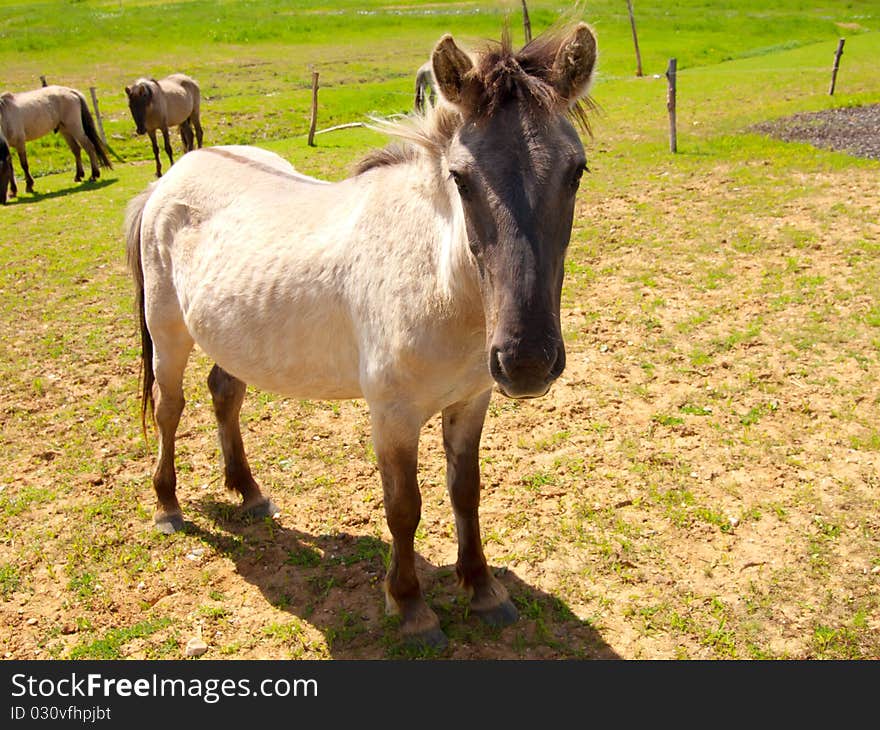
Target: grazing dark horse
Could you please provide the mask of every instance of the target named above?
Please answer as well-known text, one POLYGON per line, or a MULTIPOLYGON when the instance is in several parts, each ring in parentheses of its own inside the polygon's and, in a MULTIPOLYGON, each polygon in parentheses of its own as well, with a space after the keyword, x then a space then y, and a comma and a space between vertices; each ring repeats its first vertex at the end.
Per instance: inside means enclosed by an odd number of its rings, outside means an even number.
POLYGON ((0 133, 0 204, 6 205, 8 192, 13 196, 17 196, 17 190, 14 178, 14 173, 12 165, 11 152, 5 139, 0 133))
MULTIPOLYGON (((84 97, 79 91, 71 88, 53 85, 26 92, 0 94, 0 131, 10 146, 16 149, 21 166, 25 176, 27 192, 33 192, 34 181, 29 170, 25 143, 39 138, 54 131, 61 132, 74 156, 76 164, 75 182, 81 181, 85 175, 82 163, 80 150, 85 149, 91 164, 91 180, 99 179, 100 175, 99 165, 112 168, 105 148, 96 130, 95 124, 84 97)), ((11 189, 16 190, 13 178, 11 189)))
POLYGON ((161 177, 162 172, 156 130, 162 130, 165 151, 171 165, 174 161, 169 135, 169 127, 178 126, 185 153, 193 150, 196 142, 201 149, 203 140, 203 132, 200 121, 200 88, 196 81, 186 75, 178 73, 159 80, 142 78, 125 88, 130 110, 139 135, 149 134, 156 164, 156 176, 161 177))
POLYGON ((175 435, 184 406, 183 373, 195 343, 216 362, 208 377, 224 461, 226 487, 241 494, 243 512, 263 518, 276 510, 254 479, 244 449, 238 416, 248 384, 301 399, 365 399, 369 407, 373 442, 383 485, 385 511, 393 542, 385 584, 387 609, 400 615, 403 636, 440 647, 446 642, 437 617, 423 597, 415 571, 414 535, 421 516, 417 461, 420 430, 434 414, 441 413, 448 483, 458 538, 457 576, 471 596, 471 611, 494 626, 515 621, 518 611, 487 565, 482 546, 478 511, 480 496, 479 441, 493 386, 512 399, 544 396, 567 362, 560 326, 561 291, 579 181, 587 165, 582 142, 569 116, 586 123, 584 105, 596 58, 596 41, 583 22, 556 34, 540 36, 515 54, 506 33, 499 47, 471 56, 444 35, 432 53, 441 104, 388 128, 405 142, 370 155, 352 178, 329 184, 299 174, 279 156, 251 146, 213 147, 189 153, 129 204, 126 220, 128 262, 134 278, 143 357, 142 417, 154 416, 159 429, 159 451, 152 482, 159 502, 153 521, 161 532, 179 530, 185 524, 176 494, 175 435))
POLYGON ((427 97, 432 107, 436 101, 436 90, 431 60, 427 60, 418 70, 416 74, 415 95, 414 107, 417 112, 424 113, 425 109, 425 102, 427 97))

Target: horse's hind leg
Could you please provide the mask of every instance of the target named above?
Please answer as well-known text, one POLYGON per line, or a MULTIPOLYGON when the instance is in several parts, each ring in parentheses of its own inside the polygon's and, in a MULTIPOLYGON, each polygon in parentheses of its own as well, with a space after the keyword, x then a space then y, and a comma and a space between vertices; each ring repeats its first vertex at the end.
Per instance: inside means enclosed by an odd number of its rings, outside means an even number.
POLYGON ((504 626, 518 619, 518 614, 504 587, 492 574, 488 567, 482 548, 478 511, 480 495, 480 482, 478 448, 491 390, 472 400, 453 404, 442 411, 443 438, 447 461, 447 485, 453 507, 458 541, 458 556, 456 571, 460 582, 471 595, 470 610, 491 626, 504 626))
MULTIPOLYGON (((100 171, 97 153, 94 145, 83 132, 78 141, 81 147, 86 150, 90 161, 90 180, 93 181, 100 178, 100 171)), ((84 172, 80 163, 78 153, 77 156, 77 161, 79 165, 78 172, 80 179, 84 176, 84 172)))
POLYGON ((183 375, 193 343, 188 333, 176 327, 161 330, 151 326, 151 332, 175 332, 166 336, 153 336, 154 348, 153 366, 155 377, 153 388, 154 410, 159 436, 159 453, 153 477, 153 484, 158 502, 154 522, 158 531, 168 534, 183 529, 182 511, 176 496, 175 447, 175 435, 184 406, 183 375))
POLYGON ((263 495, 251 472, 245 453, 241 433, 239 416, 247 385, 215 364, 208 377, 208 385, 211 393, 218 426, 218 433, 224 461, 225 484, 228 489, 238 491, 242 497, 242 508, 249 517, 260 517, 271 516, 277 511, 270 499, 263 495))
POLYGON ((185 153, 194 150, 194 135, 189 120, 185 120, 179 127, 179 130, 183 146, 185 153))
POLYGON ((203 140, 203 132, 202 127, 200 123, 200 118, 198 112, 195 112, 190 118, 195 129, 196 141, 198 148, 202 148, 203 140))
POLYGON ((415 569, 414 536, 420 519, 421 501, 417 477, 418 437, 421 424, 395 407, 378 408, 371 402, 371 415, 373 439, 382 481, 387 523, 393 538, 390 562, 385 579, 386 607, 389 613, 400 615, 402 635, 409 641, 424 644, 438 649, 445 647, 447 640, 440 627, 438 617, 424 600, 415 569))
POLYGON ((61 132, 70 149, 74 157, 76 167, 75 182, 80 182, 84 176, 84 170, 81 158, 81 149, 80 145, 74 137, 69 133, 65 131, 61 132))

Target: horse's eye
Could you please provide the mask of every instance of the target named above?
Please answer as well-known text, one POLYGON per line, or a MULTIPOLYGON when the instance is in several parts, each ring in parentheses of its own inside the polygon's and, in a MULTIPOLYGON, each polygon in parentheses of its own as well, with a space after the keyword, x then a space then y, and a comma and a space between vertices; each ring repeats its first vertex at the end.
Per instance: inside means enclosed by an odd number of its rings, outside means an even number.
POLYGON ((459 193, 462 198, 468 197, 470 191, 469 187, 461 172, 450 170, 450 175, 457 187, 459 193))
POLYGON ((585 163, 577 167, 571 179, 571 186, 573 190, 577 190, 584 172, 589 170, 585 163))

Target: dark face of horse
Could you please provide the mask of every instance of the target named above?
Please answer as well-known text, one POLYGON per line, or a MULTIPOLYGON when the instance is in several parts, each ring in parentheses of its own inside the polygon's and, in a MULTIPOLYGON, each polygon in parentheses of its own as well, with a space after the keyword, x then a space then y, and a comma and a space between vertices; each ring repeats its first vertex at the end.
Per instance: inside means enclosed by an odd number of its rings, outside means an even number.
POLYGON ((152 99, 152 91, 148 85, 139 83, 125 89, 128 99, 129 108, 136 126, 136 130, 139 135, 147 134, 146 118, 147 110, 152 99))
POLYGON ((469 244, 478 264, 489 338, 487 345, 490 372, 504 394, 513 397, 543 396, 565 367, 565 352, 560 325, 560 304, 565 255, 572 227, 575 195, 585 164, 584 151, 575 129, 564 117, 534 121, 513 102, 480 124, 468 124, 461 130, 449 159, 451 175, 457 186, 465 214, 469 244))
POLYGON ((450 145, 447 161, 462 203, 470 248, 477 262, 487 328, 487 352, 489 371, 504 395, 518 398, 543 396, 565 368, 565 351, 560 324, 560 304, 565 255, 572 228, 576 192, 587 162, 578 134, 566 117, 569 102, 584 93, 595 61, 595 40, 586 25, 580 25, 573 35, 531 57, 499 54, 498 68, 473 69, 469 57, 442 40, 435 51, 434 69, 445 98, 458 105, 466 121, 450 145))

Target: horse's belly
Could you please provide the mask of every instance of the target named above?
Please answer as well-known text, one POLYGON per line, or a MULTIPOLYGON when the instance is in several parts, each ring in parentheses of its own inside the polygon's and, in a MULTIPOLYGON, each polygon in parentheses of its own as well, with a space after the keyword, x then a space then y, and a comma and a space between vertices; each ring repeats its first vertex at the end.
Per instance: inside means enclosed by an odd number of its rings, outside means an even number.
POLYGON ((27 125, 25 132, 26 142, 34 141, 55 131, 57 127, 57 122, 42 114, 33 121, 27 125))
POLYGON ((358 371, 358 353, 344 327, 332 317, 321 318, 307 327, 293 325, 289 323, 255 320, 248 324, 191 312, 186 324, 196 342, 221 368, 250 385, 286 396, 308 399, 345 399, 361 397, 358 371))

